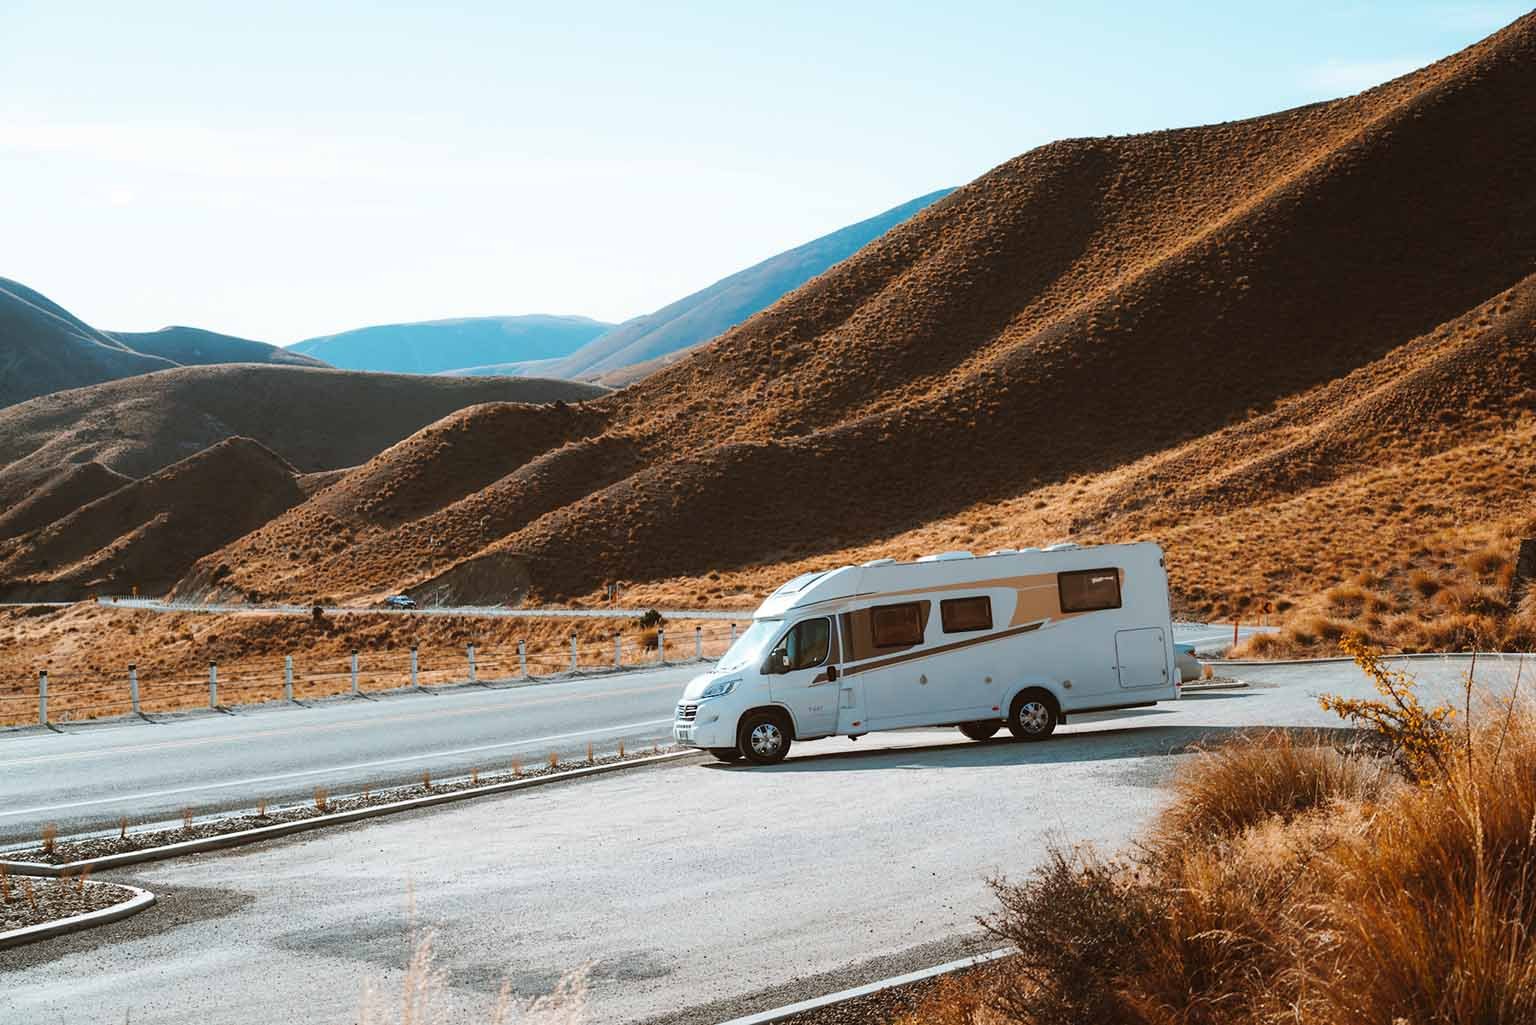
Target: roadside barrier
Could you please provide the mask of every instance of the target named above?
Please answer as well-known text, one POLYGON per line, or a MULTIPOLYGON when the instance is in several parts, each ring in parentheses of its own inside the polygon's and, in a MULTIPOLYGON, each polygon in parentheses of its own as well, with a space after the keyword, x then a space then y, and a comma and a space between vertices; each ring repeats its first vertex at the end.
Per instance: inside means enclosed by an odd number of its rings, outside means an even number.
POLYGON ((197 710, 226 711, 237 706, 280 701, 299 704, 326 698, 368 698, 370 694, 404 690, 427 691, 449 686, 490 686, 526 683, 620 670, 713 661, 732 645, 739 633, 735 622, 713 622, 692 626, 692 644, 663 627, 637 635, 633 630, 584 643, 576 633, 555 648, 532 649, 525 639, 501 649, 476 640, 454 649, 425 648, 354 650, 342 656, 296 653, 247 659, 209 658, 205 677, 192 678, 156 668, 152 657, 140 657, 116 671, 93 665, 50 664, 20 679, 0 680, 0 726, 47 726, 127 715, 146 717, 159 713, 197 710))

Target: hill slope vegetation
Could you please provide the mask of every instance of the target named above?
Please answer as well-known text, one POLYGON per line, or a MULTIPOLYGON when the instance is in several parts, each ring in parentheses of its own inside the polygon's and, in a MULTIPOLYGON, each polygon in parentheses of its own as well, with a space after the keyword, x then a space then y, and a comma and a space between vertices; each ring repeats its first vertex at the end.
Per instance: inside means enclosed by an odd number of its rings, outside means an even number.
POLYGON ((1206 612, 1317 587, 1335 566, 1402 563, 1409 553, 1380 543, 1438 523, 1492 524, 1528 506, 1533 364, 1532 281, 1536 250, 1536 19, 1531 15, 1471 49, 1361 95, 1246 121, 1120 138, 1064 140, 1024 154, 939 201, 707 347, 622 391, 574 409, 507 417, 471 410, 396 447, 194 569, 187 586, 207 586, 214 565, 233 566, 224 589, 367 594, 404 587, 448 589, 462 600, 565 599, 591 594, 609 579, 691 600, 752 591, 794 563, 839 560, 852 551, 885 554, 948 532, 1014 543, 1156 535, 1168 541, 1183 606, 1206 612), (396 504, 367 501, 395 481, 434 481, 396 504), (1457 483, 1454 502, 1434 482, 1448 472, 1457 483), (339 534, 352 540, 338 553, 316 543, 339 534))

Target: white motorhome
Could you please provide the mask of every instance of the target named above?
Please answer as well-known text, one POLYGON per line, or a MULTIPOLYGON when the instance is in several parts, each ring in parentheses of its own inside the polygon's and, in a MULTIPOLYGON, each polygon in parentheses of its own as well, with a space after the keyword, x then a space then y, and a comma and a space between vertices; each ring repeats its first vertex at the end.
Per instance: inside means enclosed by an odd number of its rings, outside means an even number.
POLYGON ((1145 706, 1180 697, 1162 548, 1145 543, 998 551, 980 557, 951 551, 905 563, 887 559, 799 576, 778 588, 755 613, 752 623, 710 672, 690 680, 676 709, 673 735, 679 744, 708 750, 722 761, 780 762, 794 741, 917 726, 956 725, 968 739, 987 740, 1006 725, 1019 740, 1043 740, 1071 714, 1145 706))

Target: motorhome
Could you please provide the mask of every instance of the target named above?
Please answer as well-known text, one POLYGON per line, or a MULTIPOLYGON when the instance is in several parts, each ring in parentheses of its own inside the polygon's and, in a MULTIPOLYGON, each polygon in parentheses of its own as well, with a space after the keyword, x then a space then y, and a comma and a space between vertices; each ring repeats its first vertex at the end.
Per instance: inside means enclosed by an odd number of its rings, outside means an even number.
POLYGON ((1180 697, 1163 551, 1155 542, 1085 547, 1071 544, 988 553, 948 552, 907 562, 885 559, 795 577, 773 592, 712 671, 689 681, 675 711, 674 735, 678 744, 707 750, 720 760, 772 764, 786 757, 792 742, 900 728, 955 725, 970 740, 988 740, 1006 726, 1021 741, 1044 740, 1070 715, 1151 705, 1180 697))

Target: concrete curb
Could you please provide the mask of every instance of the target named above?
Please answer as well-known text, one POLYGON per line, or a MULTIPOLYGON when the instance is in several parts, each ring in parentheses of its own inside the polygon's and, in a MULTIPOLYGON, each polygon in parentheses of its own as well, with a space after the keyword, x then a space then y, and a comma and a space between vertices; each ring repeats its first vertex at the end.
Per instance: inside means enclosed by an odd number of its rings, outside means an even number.
MULTIPOLYGON (((1206 660, 1206 664, 1224 667, 1251 667, 1260 668, 1268 666, 1329 664, 1352 663, 1353 659, 1347 656, 1334 656, 1303 659, 1272 659, 1224 660, 1218 659, 1206 660)), ((1479 658, 1514 659, 1533 657, 1529 653, 1480 651, 1476 652, 1439 652, 1388 654, 1383 655, 1383 661, 1464 658, 1471 658, 1474 654, 1479 658)))
POLYGON ((415 798, 205 838, 55 865, 0 859, 0 866, 15 875, 57 878, 64 875, 74 875, 89 867, 93 872, 141 862, 155 861, 251 844, 303 832, 465 800, 660 763, 701 754, 698 750, 689 749, 640 758, 415 798))
POLYGON ((15 947, 112 923, 134 915, 155 903, 156 899, 154 894, 146 890, 122 884, 112 884, 133 891, 133 896, 128 900, 103 909, 7 932, 0 932, 0 949, 15 947))
POLYGON ((768 1025, 805 1013, 898 987, 988 963, 1018 953, 1015 948, 1001 948, 986 953, 878 981, 861 986, 723 1022, 719 1025, 768 1025))

